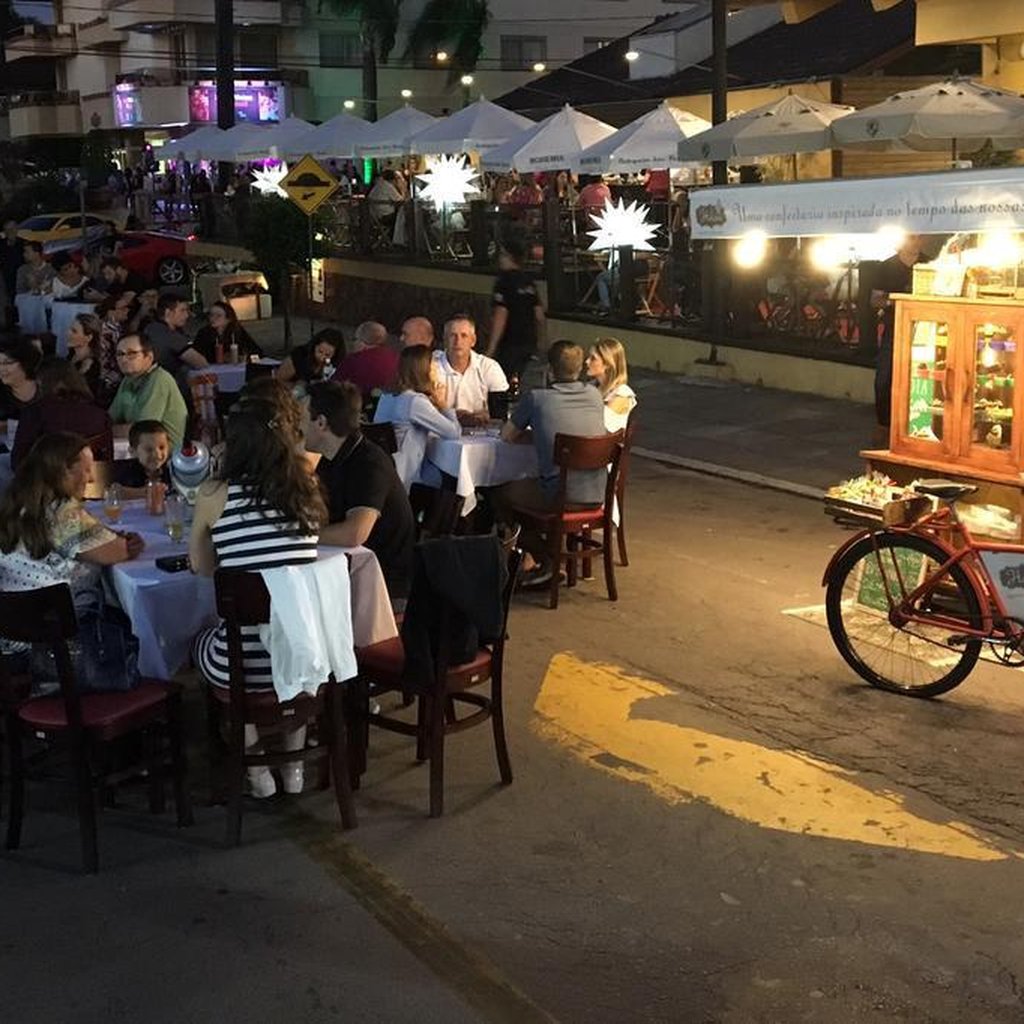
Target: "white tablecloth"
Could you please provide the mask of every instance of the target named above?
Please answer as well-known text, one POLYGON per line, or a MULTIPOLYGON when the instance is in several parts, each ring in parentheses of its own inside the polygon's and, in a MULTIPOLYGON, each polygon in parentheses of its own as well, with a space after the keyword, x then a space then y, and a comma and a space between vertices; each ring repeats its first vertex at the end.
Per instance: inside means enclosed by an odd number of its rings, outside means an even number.
POLYGON ((63 357, 68 353, 67 334, 73 319, 80 314, 90 314, 95 313, 96 306, 92 304, 75 302, 54 301, 50 308, 50 328, 56 339, 56 351, 58 356, 63 357))
MULTIPOLYGON (((219 392, 226 393, 233 393, 241 391, 245 384, 247 364, 243 362, 235 364, 228 363, 220 364, 211 364, 204 368, 190 371, 190 377, 207 374, 211 374, 217 378, 217 387, 219 392)), ((279 360, 265 358, 259 361, 259 365, 275 367, 281 365, 279 360)))
MULTIPOLYGON (((115 529, 135 531, 143 535, 147 547, 139 559, 111 567, 107 571, 108 582, 129 619, 140 644, 140 670, 143 675, 167 680, 188 663, 193 639, 199 630, 218 623, 212 578, 196 576, 189 572, 168 573, 154 567, 156 557, 187 554, 187 540, 176 544, 163 532, 163 518, 147 515, 142 501, 126 502, 121 520, 115 529)), ((353 630, 356 646, 364 646, 397 636, 397 629, 384 579, 375 555, 365 547, 346 549, 323 547, 320 552, 320 558, 345 553, 349 555, 352 598, 353 630)), ((90 503, 90 511, 102 519, 102 503, 90 503)))
POLYGON ((51 296, 22 293, 15 296, 15 303, 18 314, 18 324, 20 332, 32 334, 45 332, 49 330, 49 308, 52 302, 51 296))
MULTIPOLYGON (((433 466, 457 480, 456 493, 464 499, 463 515, 468 514, 476 505, 475 488, 494 486, 514 480, 538 476, 536 453, 533 444, 515 444, 503 441, 499 437, 489 434, 465 434, 458 440, 448 440, 433 436, 428 442, 427 459, 433 466)), ((429 478, 425 471, 424 482, 437 483, 429 478)))

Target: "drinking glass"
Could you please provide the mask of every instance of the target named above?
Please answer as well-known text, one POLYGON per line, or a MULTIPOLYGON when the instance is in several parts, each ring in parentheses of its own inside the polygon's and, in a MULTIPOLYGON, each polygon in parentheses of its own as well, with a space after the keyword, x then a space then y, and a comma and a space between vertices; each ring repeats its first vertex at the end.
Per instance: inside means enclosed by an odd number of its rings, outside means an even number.
POLYGON ((184 532, 184 503, 180 496, 171 494, 165 498, 165 524, 168 535, 173 542, 177 543, 182 541, 184 532))
POLYGON ((122 512, 122 493, 120 485, 116 483, 112 483, 104 490, 104 512, 108 520, 113 524, 119 523, 122 512))

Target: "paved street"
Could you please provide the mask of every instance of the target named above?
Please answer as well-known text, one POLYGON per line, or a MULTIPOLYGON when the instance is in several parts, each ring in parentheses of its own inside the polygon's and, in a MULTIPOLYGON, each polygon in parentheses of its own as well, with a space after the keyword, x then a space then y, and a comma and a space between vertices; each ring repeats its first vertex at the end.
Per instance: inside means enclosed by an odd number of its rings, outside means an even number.
POLYGON ((96 879, 75 878, 74 822, 37 792, 23 850, 0 869, 0 900, 10 927, 3 948, 5 991, 11 1021, 246 1020, 669 1022, 1018 1022, 1024 1018, 1022 914, 1016 894, 1024 883, 1024 808, 1016 790, 1024 701, 1011 672, 984 667, 941 702, 917 702, 872 691, 849 674, 815 615, 822 567, 842 536, 812 501, 637 461, 629 497, 631 566, 620 573, 621 600, 611 605, 596 580, 567 596, 557 613, 524 595, 513 613, 507 687, 515 784, 500 790, 486 728, 452 738, 448 763, 448 814, 439 822, 426 819, 426 770, 413 764, 407 740, 375 736, 356 832, 341 835, 327 794, 259 807, 247 816, 242 850, 220 850, 221 812, 200 807, 198 827, 182 834, 129 808, 103 815, 104 872, 96 879))

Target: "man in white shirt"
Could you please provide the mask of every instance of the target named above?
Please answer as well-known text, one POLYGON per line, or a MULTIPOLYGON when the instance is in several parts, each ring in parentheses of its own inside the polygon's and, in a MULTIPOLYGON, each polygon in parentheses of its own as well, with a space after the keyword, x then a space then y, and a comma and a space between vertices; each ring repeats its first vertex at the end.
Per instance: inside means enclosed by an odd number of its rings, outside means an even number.
POLYGON ((484 423, 489 419, 488 396, 489 392, 506 392, 509 386, 506 375, 497 361, 474 351, 476 343, 476 329, 474 321, 468 316, 458 315, 446 322, 444 329, 444 351, 434 353, 435 367, 445 389, 445 408, 454 408, 462 425, 474 425, 484 423))

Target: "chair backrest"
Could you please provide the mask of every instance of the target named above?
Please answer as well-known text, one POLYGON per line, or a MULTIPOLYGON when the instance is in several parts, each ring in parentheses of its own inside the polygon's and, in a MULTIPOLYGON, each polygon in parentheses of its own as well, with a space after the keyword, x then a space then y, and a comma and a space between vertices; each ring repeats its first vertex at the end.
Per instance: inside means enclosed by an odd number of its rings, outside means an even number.
POLYGON ((394 455, 398 450, 398 444, 393 424, 389 422, 382 422, 378 423, 368 423, 361 425, 361 431, 366 439, 377 445, 389 455, 394 455))
POLYGON ((452 490, 442 489, 414 482, 410 487, 409 498, 416 526, 416 539, 453 535, 459 522, 464 504, 464 499, 452 490))
POLYGON ((189 376, 189 388, 196 417, 201 427, 214 428, 219 428, 216 406, 216 401, 218 394, 218 380, 215 374, 208 373, 194 373, 189 376))
POLYGON ((81 707, 68 642, 77 635, 79 628, 69 585, 62 583, 39 589, 14 592, 0 592, 0 638, 10 641, 43 645, 49 648, 53 656, 68 724, 76 743, 82 730, 81 707))
POLYGON ((224 621, 228 652, 230 711, 234 727, 241 728, 245 698, 244 651, 241 627, 264 624, 270 621, 270 597, 262 577, 258 572, 233 569, 218 569, 214 576, 215 595, 217 612, 224 621))
POLYGON ((632 446, 637 427, 637 405, 629 413, 623 436, 622 451, 619 462, 616 494, 620 496, 624 490, 628 474, 632 446))
POLYGON ((607 478, 604 503, 606 509, 610 509, 617 485, 619 465, 623 449, 624 430, 593 437, 583 437, 565 434, 556 434, 554 444, 554 462, 560 469, 559 506, 564 506, 568 473, 572 471, 607 469, 607 478))

